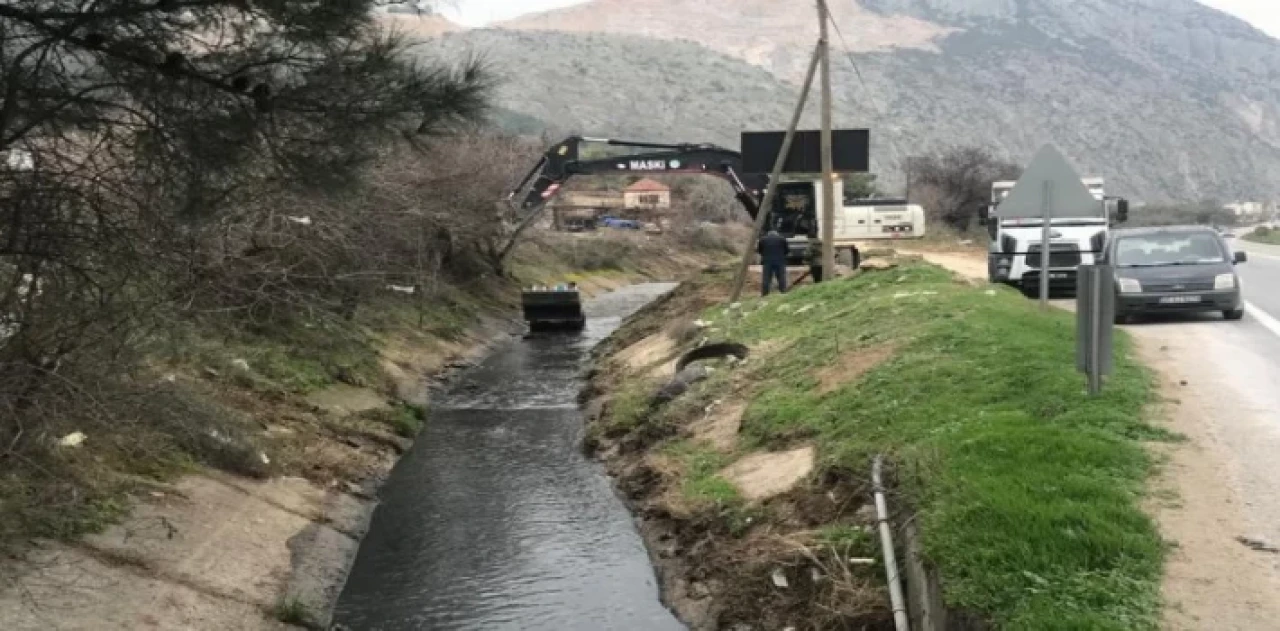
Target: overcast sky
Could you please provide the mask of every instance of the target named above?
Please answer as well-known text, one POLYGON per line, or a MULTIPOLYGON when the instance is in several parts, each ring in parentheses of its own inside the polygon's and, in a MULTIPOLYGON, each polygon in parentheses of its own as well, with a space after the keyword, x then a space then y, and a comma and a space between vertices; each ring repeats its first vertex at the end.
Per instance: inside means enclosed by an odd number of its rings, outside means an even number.
MULTIPOLYGON (((456 22, 470 26, 479 26, 494 21, 504 20, 525 13, 540 11, 581 3, 586 0, 452 0, 452 4, 456 5, 457 9, 445 8, 444 13, 456 22)), ((449 4, 449 0, 444 3, 449 4)))
MULTIPOLYGON (((1268 33, 1274 37, 1280 38, 1280 1, 1274 0, 1200 0, 1205 4, 1236 15, 1250 22, 1256 27, 1268 33)), ((508 0, 516 3, 520 0, 508 0)))
MULTIPOLYGON (((471 26, 478 26, 494 21, 506 19, 525 13, 539 11, 581 3, 585 0, 451 0, 458 8, 445 10, 446 14, 456 21, 471 26)), ((1250 22, 1258 28, 1280 38, 1280 0, 1201 0, 1203 3, 1234 14, 1250 22)))

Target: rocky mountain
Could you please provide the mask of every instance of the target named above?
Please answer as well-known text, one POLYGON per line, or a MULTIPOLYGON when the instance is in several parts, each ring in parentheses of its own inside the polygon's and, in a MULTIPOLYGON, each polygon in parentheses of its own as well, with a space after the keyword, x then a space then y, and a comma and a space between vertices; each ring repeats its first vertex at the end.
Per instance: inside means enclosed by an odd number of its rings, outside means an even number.
MULTIPOLYGON (((459 59, 481 53, 500 78, 498 121, 511 127, 513 111, 544 122, 547 133, 560 135, 575 133, 590 136, 666 142, 712 142, 736 149, 742 129, 774 129, 786 126, 797 97, 797 90, 768 71, 688 41, 663 41, 639 36, 516 31, 487 29, 444 34, 415 48, 425 55, 459 59)), ((836 108, 841 120, 855 120, 855 110, 842 104, 836 108)), ((817 125, 817 110, 811 106, 805 125, 817 125)), ((527 129, 528 119, 520 122, 527 129)))
POLYGON ((464 30, 465 28, 438 14, 418 14, 401 11, 386 11, 376 15, 382 24, 393 31, 418 39, 434 37, 449 32, 464 30))
MULTIPOLYGON (((1043 142, 1056 142, 1083 171, 1108 177, 1111 191, 1146 200, 1280 198, 1280 43, 1230 16, 1186 0, 833 0, 833 74, 838 98, 836 124, 873 128, 873 166, 887 182, 900 181, 897 167, 903 157, 954 144, 986 145, 1013 159, 1024 162, 1043 142)), ((646 138, 715 141, 734 146, 740 129, 781 128, 795 99, 795 86, 817 34, 816 16, 809 3, 768 0, 596 0, 588 3, 507 22, 494 29, 445 34, 435 44, 448 53, 483 50, 509 80, 502 93, 503 107, 544 120, 553 127, 598 135, 641 135, 646 138)))

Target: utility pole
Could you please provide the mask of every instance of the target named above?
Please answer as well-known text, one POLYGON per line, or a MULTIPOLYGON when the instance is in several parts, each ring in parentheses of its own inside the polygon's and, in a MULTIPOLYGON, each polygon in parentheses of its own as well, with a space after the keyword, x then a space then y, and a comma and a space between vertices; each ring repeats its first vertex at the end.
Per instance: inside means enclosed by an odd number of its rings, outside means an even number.
POLYGON ((783 168, 789 155, 796 131, 803 114, 820 59, 821 51, 820 46, 814 49, 792 118, 785 133, 783 143, 775 160, 765 195, 758 208, 754 223, 752 236, 740 262, 729 302, 733 303, 738 301, 744 286, 750 262, 755 254, 755 246, 759 238, 766 218, 770 213, 783 168))
POLYGON ((1049 310, 1051 252, 1052 232, 1051 221, 1053 214, 1053 182, 1047 180, 1043 182, 1041 228, 1041 237, 1039 299, 1042 310, 1049 310))
POLYGON ((821 90, 821 127, 820 142, 822 170, 822 186, 823 206, 821 226, 822 265, 828 276, 835 279, 836 273, 834 243, 835 200, 832 149, 832 93, 830 71, 830 49, 828 29, 828 21, 829 17, 826 0, 817 0, 820 23, 820 38, 819 43, 821 90))

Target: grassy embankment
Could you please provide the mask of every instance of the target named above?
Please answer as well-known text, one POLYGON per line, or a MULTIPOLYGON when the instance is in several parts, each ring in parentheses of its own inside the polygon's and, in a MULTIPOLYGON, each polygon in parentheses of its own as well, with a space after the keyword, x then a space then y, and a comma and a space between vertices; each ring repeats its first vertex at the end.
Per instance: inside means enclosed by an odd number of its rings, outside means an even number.
MULTIPOLYGON (((1067 312, 1044 312, 1012 291, 974 287, 935 267, 911 261, 899 267, 743 303, 740 312, 716 307, 702 313, 705 337, 746 343, 754 352, 745 364, 724 367, 664 408, 649 409, 646 399, 663 377, 657 367, 698 338, 685 319, 659 335, 683 341, 645 367, 605 362, 597 387, 613 394, 594 430, 624 488, 650 522, 650 544, 673 538, 681 544, 671 555, 682 578, 709 584, 719 623, 755 620, 832 629, 853 622, 884 625, 886 604, 879 567, 832 564, 833 559, 877 555, 867 516, 853 511, 867 500, 869 466, 874 454, 885 454, 894 465, 896 520, 915 520, 926 556, 939 572, 948 609, 1008 629, 1156 629, 1163 543, 1140 505, 1152 463, 1142 443, 1168 437, 1143 421, 1144 406, 1152 399, 1151 378, 1131 357, 1127 337, 1117 340, 1117 368, 1102 397, 1090 400, 1074 367, 1074 323, 1067 312), (750 454, 806 446, 817 447, 816 467, 799 489, 763 502, 747 502, 724 467, 750 454), (703 430, 736 403, 742 416, 736 442, 703 430), (772 588, 769 574, 789 567, 790 588, 772 588), (807 580, 805 566, 826 579, 807 580)), ((662 329, 671 312, 624 327, 615 345, 629 345, 662 329)), ((686 293, 717 293, 726 279, 706 276, 686 293)))
POLYGON ((209 467, 248 477, 299 476, 326 487, 356 489, 380 478, 420 429, 427 415, 424 380, 506 330, 519 319, 516 292, 520 285, 578 279, 588 294, 644 278, 677 278, 703 263, 725 256, 730 244, 719 234, 687 234, 685 242, 609 231, 579 236, 534 231, 516 251, 509 276, 444 281, 427 297, 386 292, 360 307, 351 321, 322 314, 284 324, 255 325, 228 315, 213 314, 178 324, 152 343, 146 369, 133 380, 134 387, 67 397, 69 409, 50 409, 48 425, 40 430, 50 444, 77 431, 87 436, 81 445, 8 456, 0 483, 0 547, 31 537, 65 539, 100 530, 125 515, 134 497, 145 497, 154 486, 209 467))
POLYGON ((1246 234, 1242 238, 1245 240, 1257 243, 1272 245, 1280 245, 1280 230, 1274 229, 1264 226, 1246 234))

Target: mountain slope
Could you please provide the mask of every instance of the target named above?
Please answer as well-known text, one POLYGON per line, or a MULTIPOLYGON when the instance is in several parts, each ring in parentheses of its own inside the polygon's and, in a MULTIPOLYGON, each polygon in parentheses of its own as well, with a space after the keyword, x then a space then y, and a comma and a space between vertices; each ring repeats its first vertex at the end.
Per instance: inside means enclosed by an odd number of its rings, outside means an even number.
MULTIPOLYGON (((771 70, 780 76, 798 81, 802 78, 808 55, 818 37, 818 25, 813 3, 786 3, 770 0, 597 0, 588 3, 521 17, 498 24, 502 28, 513 30, 629 34, 668 40, 689 40, 771 70)), ((874 13, 854 3, 836 2, 831 5, 832 14, 853 50, 863 52, 898 49, 937 50, 936 41, 954 29, 910 16, 874 13)))
MULTIPOLYGON (((555 33, 530 33, 490 29, 445 34, 414 49, 428 55, 459 59, 471 54, 482 54, 502 80, 497 97, 501 108, 538 118, 557 133, 575 133, 638 140, 680 142, 712 142, 736 149, 742 129, 774 129, 786 126, 797 97, 797 90, 765 70, 690 42, 665 42, 643 37, 555 33)), ((840 105, 838 120, 854 120, 854 110, 840 105)), ((805 125, 817 125, 816 108, 811 107, 805 125)))
MULTIPOLYGON (((878 169, 891 170, 903 156, 950 144, 985 144, 1017 160, 1026 160, 1045 140, 1057 143, 1083 169, 1108 177, 1112 191, 1146 199, 1275 198, 1280 191, 1280 44, 1240 21, 1189 0, 863 0, 832 3, 839 32, 833 41, 837 49, 850 48, 863 76, 860 81, 845 55, 833 56, 835 83, 841 102, 838 124, 872 126, 878 169)), ((632 33, 669 41, 691 40, 755 65, 790 83, 801 73, 817 29, 814 15, 770 0, 597 0, 589 3, 503 23, 503 27, 556 38, 556 47, 570 41, 545 31, 632 33)), ((570 104, 557 118, 570 121, 602 91, 614 99, 647 101, 650 97, 624 77, 662 67, 670 43, 636 50, 637 41, 609 39, 581 45, 592 53, 561 58, 599 69, 590 87, 567 75, 557 89, 570 104), (580 100, 564 96, 581 91, 580 100)), ((594 115, 592 125, 634 126, 648 112, 623 110, 611 118, 594 115)), ((754 93, 757 100, 778 94, 782 111, 789 107, 795 89, 771 88, 754 93)), ((514 108, 529 113, 540 106, 532 102, 514 108)), ((688 89, 697 93, 704 84, 689 82, 688 89)), ((734 92, 750 100, 746 86, 734 92)), ((679 82, 679 75, 656 78, 679 82)))

